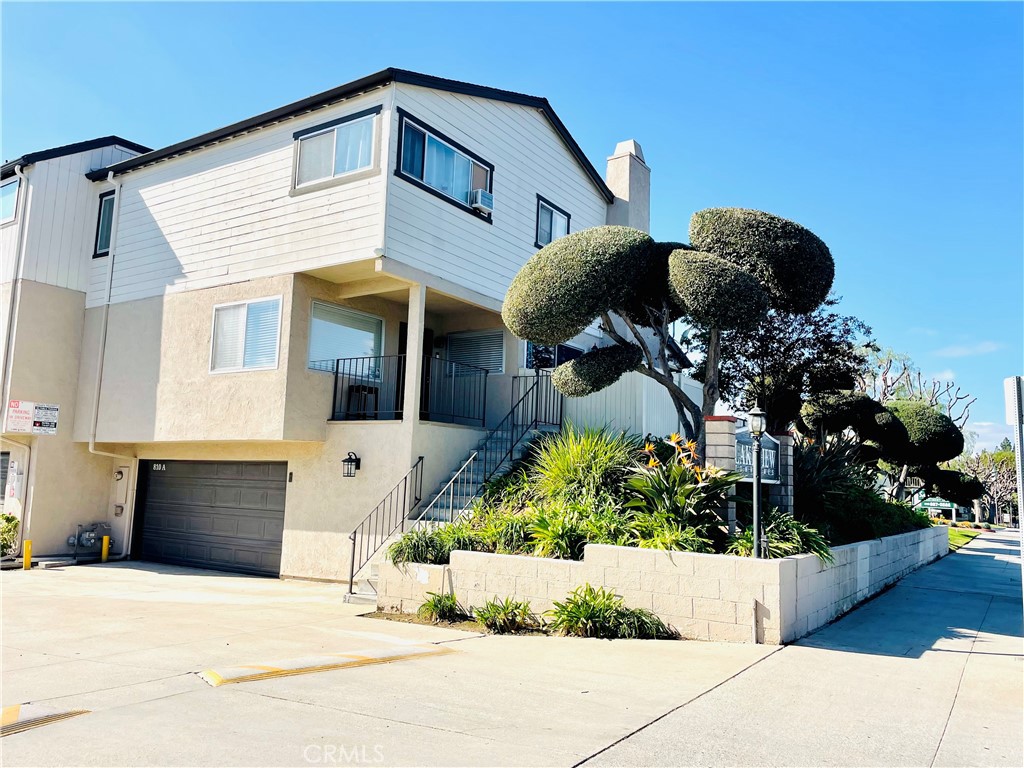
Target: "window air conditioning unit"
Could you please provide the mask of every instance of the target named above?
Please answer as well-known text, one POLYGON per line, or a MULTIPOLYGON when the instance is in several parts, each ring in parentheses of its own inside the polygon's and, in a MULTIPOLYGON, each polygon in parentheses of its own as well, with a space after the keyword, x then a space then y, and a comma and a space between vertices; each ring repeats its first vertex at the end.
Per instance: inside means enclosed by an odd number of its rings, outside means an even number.
POLYGON ((483 213, 488 214, 493 212, 494 202, 493 194, 483 189, 474 189, 471 195, 471 206, 475 209, 483 213))

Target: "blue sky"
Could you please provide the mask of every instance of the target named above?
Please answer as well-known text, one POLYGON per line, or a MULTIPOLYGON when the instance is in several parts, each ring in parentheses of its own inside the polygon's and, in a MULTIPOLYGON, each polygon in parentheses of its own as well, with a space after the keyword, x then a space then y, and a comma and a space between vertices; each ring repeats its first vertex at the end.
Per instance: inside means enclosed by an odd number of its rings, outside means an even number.
POLYGON ((393 65, 547 97, 598 169, 619 139, 637 138, 652 168, 652 233, 658 239, 686 239, 689 214, 703 207, 731 205, 764 209, 799 221, 816 231, 833 249, 843 309, 869 322, 881 344, 909 353, 928 375, 950 376, 978 398, 972 422, 984 446, 1008 432, 1003 425, 1002 378, 1024 372, 1022 289, 1024 285, 1024 7, 1019 4, 537 4, 37 4, 2 5, 2 157, 113 133, 157 148, 393 65))

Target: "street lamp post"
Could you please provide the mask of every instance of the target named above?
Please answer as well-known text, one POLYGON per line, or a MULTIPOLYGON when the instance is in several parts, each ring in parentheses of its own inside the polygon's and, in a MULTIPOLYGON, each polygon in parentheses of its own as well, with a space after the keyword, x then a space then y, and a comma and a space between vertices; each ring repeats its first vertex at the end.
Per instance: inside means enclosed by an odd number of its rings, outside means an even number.
POLYGON ((752 478, 752 501, 753 519, 752 524, 753 546, 753 558, 761 558, 766 555, 763 538, 761 515, 761 438, 766 429, 766 413, 756 405, 749 413, 753 455, 752 478))

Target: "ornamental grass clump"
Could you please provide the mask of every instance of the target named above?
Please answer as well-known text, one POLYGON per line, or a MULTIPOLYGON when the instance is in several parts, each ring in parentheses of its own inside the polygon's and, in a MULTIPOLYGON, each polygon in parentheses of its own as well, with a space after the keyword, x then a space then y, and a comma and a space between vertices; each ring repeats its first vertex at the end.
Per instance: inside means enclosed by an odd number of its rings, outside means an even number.
POLYGON ((419 608, 417 612, 418 617, 437 623, 444 622, 454 622, 467 619, 468 615, 459 603, 454 593, 442 593, 428 592, 426 601, 419 608))
POLYGON ((549 630, 567 636, 613 639, 671 639, 679 636, 658 617, 649 611, 625 607, 622 597, 602 587, 596 589, 587 583, 570 593, 564 601, 554 603, 554 608, 546 613, 550 618, 548 625, 549 630))
POLYGON ((491 632, 495 634, 510 634, 540 630, 541 622, 533 612, 528 602, 515 600, 508 596, 503 600, 496 597, 491 600, 486 601, 483 606, 475 607, 473 611, 474 618, 482 624, 491 632))

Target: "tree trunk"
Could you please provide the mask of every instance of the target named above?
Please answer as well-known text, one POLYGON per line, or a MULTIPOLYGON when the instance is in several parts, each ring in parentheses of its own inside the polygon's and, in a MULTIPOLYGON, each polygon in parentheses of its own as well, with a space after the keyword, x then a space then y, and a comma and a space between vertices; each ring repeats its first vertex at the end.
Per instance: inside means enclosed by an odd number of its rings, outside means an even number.
MULTIPOLYGON (((707 347, 706 374, 703 389, 703 397, 701 413, 702 418, 713 415, 720 395, 719 386, 720 342, 720 333, 718 329, 710 329, 707 347)), ((698 452, 702 463, 705 463, 706 451, 706 431, 702 429, 698 442, 698 452)))
POLYGON ((983 522, 982 517, 982 505, 980 499, 976 499, 972 502, 974 517, 974 522, 979 524, 983 522))

